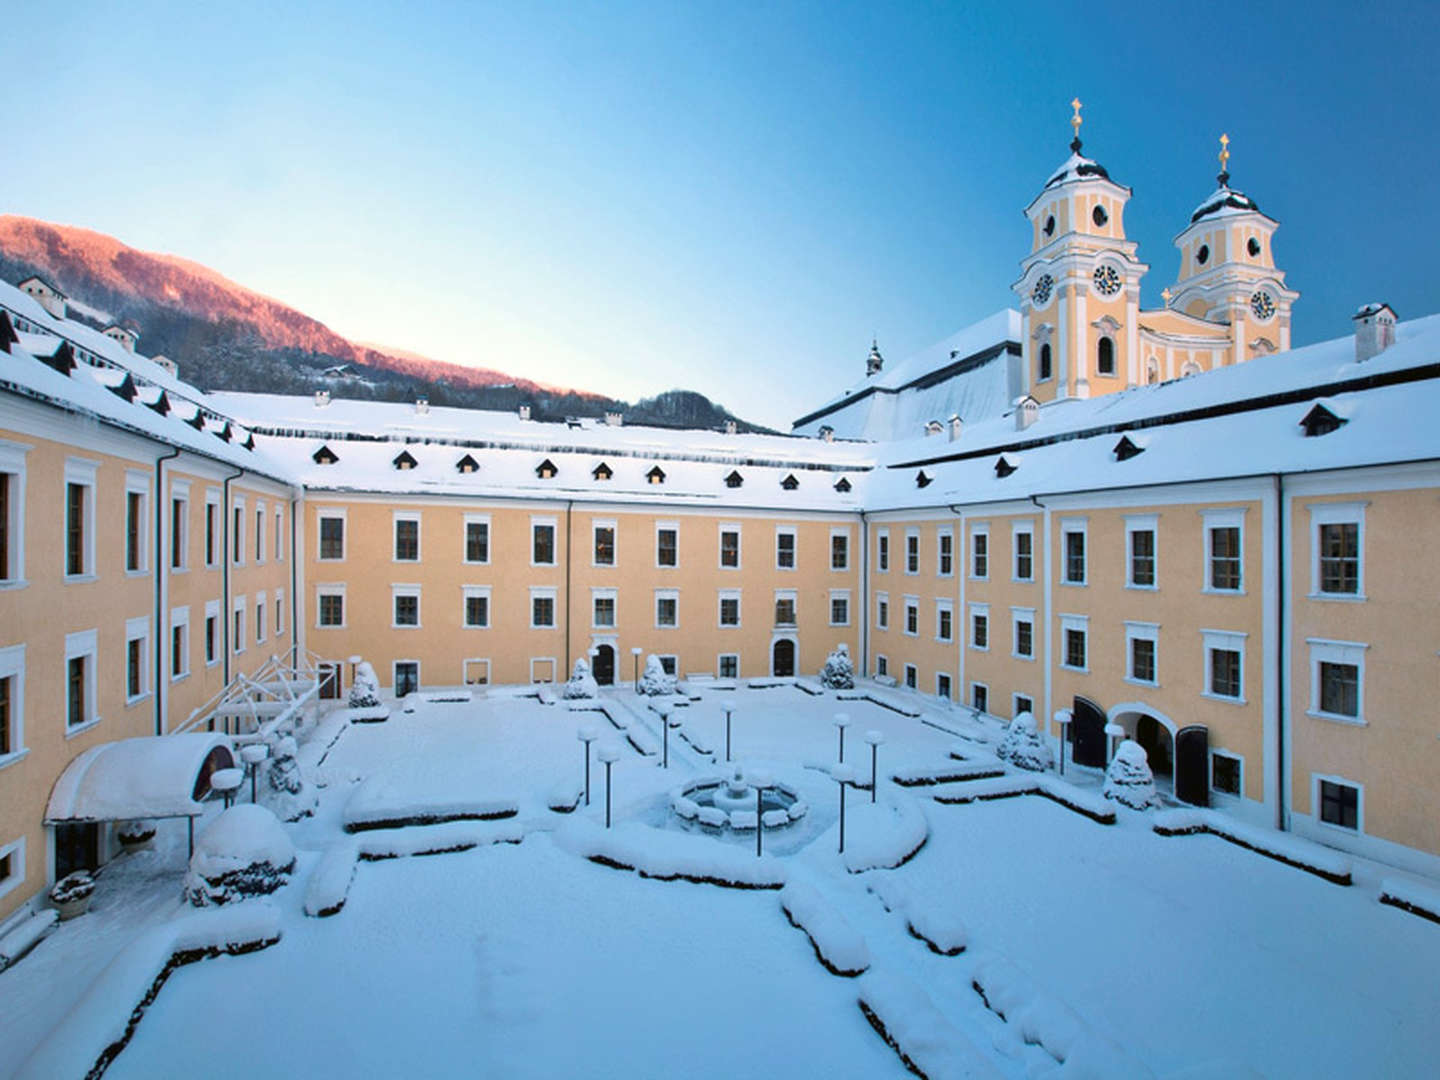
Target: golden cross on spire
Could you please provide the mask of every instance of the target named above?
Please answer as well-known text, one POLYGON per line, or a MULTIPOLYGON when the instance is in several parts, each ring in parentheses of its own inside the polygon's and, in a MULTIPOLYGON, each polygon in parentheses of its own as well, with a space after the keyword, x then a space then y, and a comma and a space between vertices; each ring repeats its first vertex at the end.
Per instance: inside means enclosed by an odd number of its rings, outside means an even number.
POLYGON ((1222 171, 1228 171, 1228 161, 1230 157, 1230 153, 1228 149, 1229 139, 1228 134, 1222 133, 1219 140, 1221 146, 1221 150, 1218 156, 1222 171))
POLYGON ((1070 103, 1074 111, 1074 115, 1070 121, 1074 130, 1075 137, 1078 138, 1080 128, 1083 122, 1081 115, 1082 103, 1076 96, 1070 103))
POLYGON ((1171 290, 1167 287, 1162 290, 1162 299, 1167 306, 1168 306, 1172 297, 1171 290))

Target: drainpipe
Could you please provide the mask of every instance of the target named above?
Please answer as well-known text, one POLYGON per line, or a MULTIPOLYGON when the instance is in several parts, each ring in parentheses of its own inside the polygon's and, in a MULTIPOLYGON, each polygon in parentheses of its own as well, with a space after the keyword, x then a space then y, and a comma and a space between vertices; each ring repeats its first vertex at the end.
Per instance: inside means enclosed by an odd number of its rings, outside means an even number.
POLYGON ((168 688, 163 678, 163 658, 169 644, 163 632, 163 613, 165 602, 164 584, 168 581, 169 563, 164 557, 163 534, 166 501, 163 483, 163 462, 177 458, 182 450, 174 448, 156 458, 154 470, 156 487, 154 584, 155 596, 155 631, 152 639, 155 643, 153 662, 154 671, 153 704, 155 731, 156 736, 164 734, 165 707, 168 703, 168 688))
MULTIPOLYGON (((1053 601, 1052 592, 1053 586, 1051 528, 1050 508, 1039 501, 1037 496, 1031 495, 1031 502, 1042 511, 1042 530, 1043 568, 1042 609, 1041 616, 1044 620, 1043 651, 1045 729, 1048 733, 1054 710, 1052 682, 1052 647, 1053 601)), ((1032 541, 1032 569, 1033 573, 1034 554, 1032 541)), ((1066 751, 1062 742, 1061 755, 1066 751)), ((1061 736, 1067 735, 1066 731, 1062 729, 1061 736)), ((1032 626, 1032 649, 1034 643, 1032 626)))
POLYGON ((221 617, 223 656, 223 679, 225 687, 229 685, 231 677, 231 640, 233 615, 230 605, 231 528, 232 510, 228 495, 231 481, 244 475, 246 470, 242 468, 223 479, 221 508, 222 536, 221 566, 222 570, 222 594, 221 617))
POLYGON ((859 630, 859 672, 862 677, 870 670, 868 660, 870 626, 869 587, 869 561, 868 526, 866 513, 862 510, 859 515, 860 529, 860 576, 861 594, 859 607, 861 618, 859 630))
POLYGON ((292 667, 299 667, 299 653, 303 628, 300 621, 299 596, 300 587, 299 576, 299 553, 297 547, 297 519, 300 512, 300 495, 293 495, 290 501, 290 559, 291 563, 290 576, 291 583, 290 594, 292 652, 292 667))
MULTIPOLYGON (((952 634, 957 645, 956 666, 956 675, 959 682, 957 701, 962 704, 971 703, 966 691, 966 637, 970 632, 966 602, 966 584, 970 562, 973 556, 967 545, 966 518, 962 508, 951 504, 949 509, 955 516, 956 537, 952 541, 952 559, 958 587, 956 593, 957 609, 952 616, 952 634)), ((989 630, 993 633, 994 628, 992 623, 989 630)))
POLYGON ((565 664, 562 672, 557 673, 557 681, 563 682, 568 679, 571 668, 571 576, 573 556, 572 514, 573 500, 568 500, 566 508, 566 551, 565 574, 565 664))
POLYGON ((1285 521, 1286 511, 1283 473, 1276 473, 1273 478, 1276 502, 1276 626, 1275 635, 1278 669, 1275 745, 1273 750, 1276 761, 1276 829, 1284 832, 1288 827, 1286 768, 1286 737, 1289 678, 1288 663, 1290 653, 1289 634, 1286 619, 1287 574, 1285 553, 1286 537, 1285 521))

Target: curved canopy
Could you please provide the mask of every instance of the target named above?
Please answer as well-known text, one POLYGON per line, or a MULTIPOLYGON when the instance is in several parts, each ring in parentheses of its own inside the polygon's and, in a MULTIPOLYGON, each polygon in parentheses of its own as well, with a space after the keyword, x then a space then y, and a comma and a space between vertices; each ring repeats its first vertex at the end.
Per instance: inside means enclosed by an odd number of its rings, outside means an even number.
POLYGON ((46 812, 46 824, 111 821, 144 818, 196 816, 203 812, 198 799, 208 792, 208 777, 215 769, 233 767, 234 759, 227 736, 219 733, 199 732, 124 739, 91 747, 71 761, 55 783, 46 812))

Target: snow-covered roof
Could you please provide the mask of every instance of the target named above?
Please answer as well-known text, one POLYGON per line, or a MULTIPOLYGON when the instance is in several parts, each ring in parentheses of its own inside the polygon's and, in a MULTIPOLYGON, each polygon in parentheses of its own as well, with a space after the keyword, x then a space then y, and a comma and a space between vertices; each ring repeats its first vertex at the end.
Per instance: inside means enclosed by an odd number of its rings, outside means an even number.
POLYGON ((197 732, 130 738, 91 747, 73 759, 55 782, 45 816, 46 825, 70 822, 93 822, 200 815, 202 808, 195 796, 198 787, 202 798, 206 790, 200 783, 203 766, 212 753, 217 753, 220 768, 234 766, 228 737, 220 733, 197 732))
POLYGON ((1077 151, 1073 149, 1071 154, 1066 160, 1045 184, 1046 189, 1065 183, 1089 179, 1110 179, 1108 171, 1095 160, 1083 156, 1077 151))
POLYGON ((1206 218, 1220 217, 1243 213, 1255 213, 1263 215, 1254 201, 1242 192, 1231 189, 1227 183, 1222 182, 1218 188, 1197 207, 1191 218, 1192 225, 1206 218))
POLYGON ((1382 311, 1388 311, 1393 318, 1395 315, 1394 309, 1384 302, 1372 302, 1361 306, 1353 317, 1352 315, 1352 320, 1371 317, 1378 314, 1382 311))

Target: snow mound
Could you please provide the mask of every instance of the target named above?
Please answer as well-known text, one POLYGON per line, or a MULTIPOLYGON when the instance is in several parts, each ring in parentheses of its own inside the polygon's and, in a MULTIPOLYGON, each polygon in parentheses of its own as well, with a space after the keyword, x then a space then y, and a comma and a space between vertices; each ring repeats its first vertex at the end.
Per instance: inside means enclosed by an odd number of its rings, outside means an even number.
POLYGON ((780 904, 791 924, 804 931, 810 940, 817 957, 825 968, 834 975, 851 977, 861 974, 870 967, 870 955, 863 936, 852 927, 839 911, 826 901, 811 884, 793 880, 783 888, 779 895, 780 904))
POLYGON ((409 825, 425 825, 458 820, 490 820, 513 816, 519 811, 515 800, 502 797, 483 797, 476 792, 477 782, 464 760, 417 756, 393 762, 364 780, 351 795, 343 814, 343 825, 348 832, 409 825))
POLYGON ((847 870, 853 874, 875 869, 891 869, 902 865, 915 855, 930 836, 928 823, 917 801, 901 792, 892 797, 878 803, 861 802, 847 808, 846 849, 842 857, 847 870))
POLYGON ((872 971, 859 979, 858 1005, 874 1029, 897 1053, 907 1068, 918 1075, 933 1080, 999 1080, 1003 1075, 991 1061, 991 1057, 978 1048, 949 1022, 917 983, 906 977, 886 972, 872 971))
POLYGON ((304 906, 306 914, 313 917, 326 917, 338 913, 345 904, 350 886, 353 880, 359 854, 358 844, 347 840, 335 844, 328 848, 311 874, 307 886, 304 906))
POLYGON ((837 690, 854 688, 854 670, 847 645, 843 643, 829 654, 820 674, 820 682, 825 688, 837 690))
POLYGON ((1127 739, 1121 742, 1108 768, 1103 793, 1105 797, 1137 810, 1146 810, 1157 802, 1157 795, 1152 774, 1145 750, 1135 741, 1127 739))
POLYGON ((371 664, 367 661, 361 661, 356 668, 348 699, 349 708, 357 710, 369 710, 376 709, 381 705, 379 681, 371 664))
POLYGON ((1349 858, 1328 848, 1302 838, 1249 825, 1211 810, 1199 809, 1174 809, 1154 814, 1153 830, 1164 837, 1208 833, 1341 885, 1352 885, 1352 864, 1349 858))
MULTIPOLYGON (((608 830, 584 818, 567 821, 555 834, 556 843, 564 850, 598 863, 620 869, 637 871, 641 876, 662 880, 682 880, 748 889, 782 888, 786 881, 785 865, 770 855, 759 857, 701 835, 654 829, 632 821, 608 830)), ((700 815, 702 822, 706 812, 715 808, 703 808, 700 815)))
POLYGON ((584 796, 584 789, 582 784, 569 780, 559 782, 553 786, 547 799, 546 804, 549 809, 558 813, 571 813, 577 808, 584 796))
POLYGON ((521 843, 526 832, 517 820, 505 820, 493 823, 458 822, 415 828, 379 829, 362 833, 357 839, 360 858, 367 861, 377 861, 395 858, 459 852, 498 843, 521 843))
POLYGON ((578 658, 575 662, 572 672, 562 691, 564 698, 573 700, 592 699, 598 696, 598 685, 591 672, 588 662, 583 658, 578 658))
POLYGON ((318 804, 318 797, 312 785, 307 782, 301 770, 296 739, 289 734, 275 740, 271 749, 268 781, 267 802, 276 815, 285 821, 293 822, 312 815, 318 804))
POLYGON ((253 804, 238 804, 222 812, 199 836, 184 882, 184 895, 196 907, 225 904, 273 892, 285 884, 295 865, 296 851, 276 816, 269 810, 253 804))
POLYGON ((1034 772, 1042 772, 1050 768, 1053 763, 1053 757, 1049 744, 1038 733, 1034 716, 1028 711, 1019 714, 1012 720, 996 750, 997 757, 1022 770, 1034 772))
POLYGON ((937 906, 917 899, 913 891, 897 875, 881 871, 870 876, 867 886, 888 910, 905 918, 909 934, 926 944, 931 951, 939 955, 956 956, 966 949, 969 939, 968 930, 960 919, 937 906))
POLYGON ((966 761, 961 763, 917 766, 898 769, 891 774, 892 781, 903 787, 932 786, 942 784, 991 778, 1005 775, 1005 770, 996 764, 982 761, 966 761))
POLYGON ((1394 878, 1382 879, 1379 898, 1381 903, 1393 906, 1436 922, 1440 922, 1440 889, 1424 886, 1416 883, 1394 878))
POLYGON ((676 679, 665 672, 659 657, 651 653, 647 658, 642 676, 636 687, 636 693, 648 696, 673 695, 676 691, 676 679))

